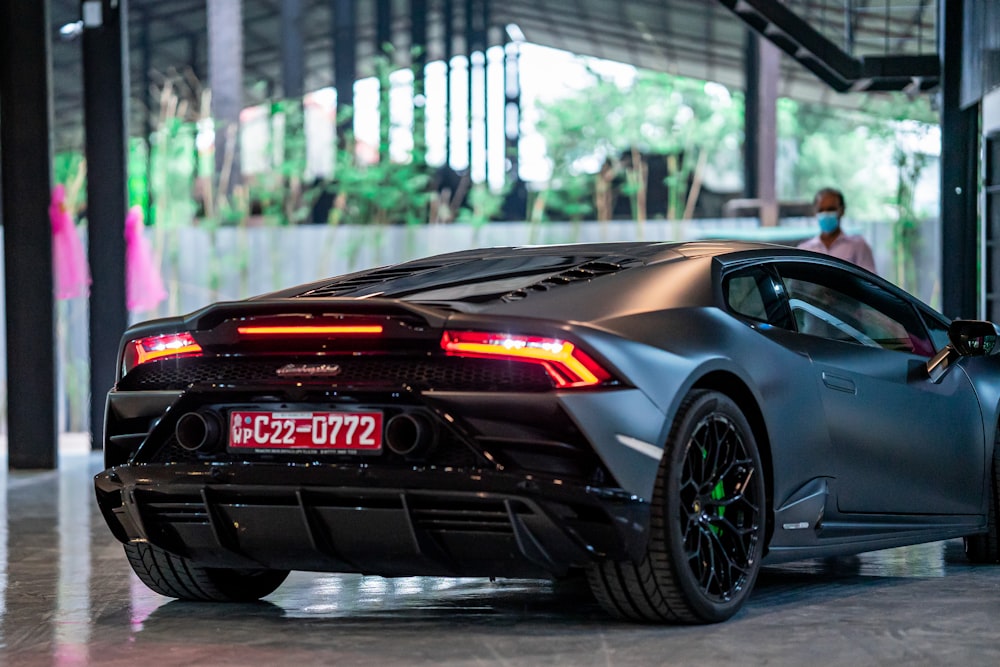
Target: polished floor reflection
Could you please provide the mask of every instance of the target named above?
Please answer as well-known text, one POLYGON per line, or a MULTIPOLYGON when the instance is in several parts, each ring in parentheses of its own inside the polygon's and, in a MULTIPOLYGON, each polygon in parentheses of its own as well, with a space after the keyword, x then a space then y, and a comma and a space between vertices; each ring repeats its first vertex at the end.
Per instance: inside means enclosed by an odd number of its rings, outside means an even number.
POLYGON ((349 575, 295 573, 275 594, 258 604, 220 605, 175 602, 150 592, 132 575, 119 545, 111 538, 93 503, 91 476, 100 468, 100 457, 89 453, 82 441, 68 438, 61 448, 59 472, 6 472, 6 459, 2 458, 0 508, 5 519, 0 525, 0 665, 108 666, 347 665, 749 665, 756 664, 889 665, 1000 664, 1000 568, 970 566, 958 540, 828 561, 811 561, 765 570, 746 609, 728 623, 706 627, 655 627, 615 622, 604 615, 582 585, 553 585, 545 582, 423 578, 387 579, 349 575))

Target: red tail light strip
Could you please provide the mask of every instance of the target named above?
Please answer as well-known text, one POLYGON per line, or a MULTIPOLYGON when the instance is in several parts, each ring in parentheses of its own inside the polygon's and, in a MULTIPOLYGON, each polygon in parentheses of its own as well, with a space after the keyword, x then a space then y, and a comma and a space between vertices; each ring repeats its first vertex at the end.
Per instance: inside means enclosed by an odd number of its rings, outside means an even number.
POLYGON ((133 340, 126 346, 124 364, 124 369, 126 373, 137 366, 158 359, 166 357, 177 357, 198 355, 202 353, 202 349, 190 333, 168 334, 133 340))
POLYGON ((503 359, 541 364, 560 388, 593 386, 609 380, 611 375, 590 357, 572 343, 558 339, 532 336, 509 335, 489 332, 451 332, 443 333, 441 347, 451 356, 503 359))
POLYGON ((323 335, 377 335, 383 332, 383 325, 341 325, 339 326, 246 326, 238 327, 237 330, 240 335, 255 336, 300 336, 323 335))

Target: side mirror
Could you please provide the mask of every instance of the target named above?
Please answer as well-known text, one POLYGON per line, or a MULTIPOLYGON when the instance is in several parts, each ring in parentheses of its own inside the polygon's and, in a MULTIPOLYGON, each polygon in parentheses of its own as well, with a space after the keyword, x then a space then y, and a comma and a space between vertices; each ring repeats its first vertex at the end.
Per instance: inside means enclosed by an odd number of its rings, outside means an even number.
POLYGON ((927 362, 927 370, 930 380, 935 383, 939 382, 952 363, 962 356, 984 356, 1000 354, 1000 346, 996 345, 1000 337, 1000 329, 993 322, 976 320, 954 320, 949 327, 948 332, 950 343, 943 348, 927 362))
POLYGON ((949 327, 948 333, 951 344, 960 356, 985 356, 1000 353, 1000 347, 997 346, 997 342, 1000 337, 1000 330, 993 322, 976 320, 954 320, 949 327))

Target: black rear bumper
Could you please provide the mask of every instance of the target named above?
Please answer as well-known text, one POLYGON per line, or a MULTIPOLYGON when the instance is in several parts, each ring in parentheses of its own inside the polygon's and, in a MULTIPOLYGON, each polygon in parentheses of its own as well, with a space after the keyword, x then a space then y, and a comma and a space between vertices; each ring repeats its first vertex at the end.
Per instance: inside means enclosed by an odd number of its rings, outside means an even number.
POLYGON ((125 465, 104 471, 95 478, 97 500, 108 524, 118 541, 145 541, 207 567, 243 568, 247 567, 374 574, 386 576, 451 576, 558 577, 600 558, 637 560, 645 547, 649 505, 617 489, 601 489, 500 473, 437 469, 380 470, 363 465, 257 464, 125 465))

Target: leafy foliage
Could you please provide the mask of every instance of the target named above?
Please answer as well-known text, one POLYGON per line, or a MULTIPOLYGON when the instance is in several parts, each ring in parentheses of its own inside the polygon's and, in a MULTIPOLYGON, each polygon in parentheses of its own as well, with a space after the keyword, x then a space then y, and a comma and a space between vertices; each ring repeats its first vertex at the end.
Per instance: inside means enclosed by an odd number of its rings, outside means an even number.
POLYGON ((898 147, 893 157, 898 171, 896 198, 897 218, 893 226, 893 248, 895 256, 896 275, 892 278, 896 284, 910 291, 917 291, 917 275, 916 256, 920 240, 920 218, 915 206, 915 190, 921 175, 928 162, 928 155, 916 152, 907 152, 898 147))
MULTIPOLYGON (((333 185, 336 198, 330 221, 335 224, 343 223, 384 225, 392 223, 419 224, 427 221, 432 194, 430 190, 430 171, 426 163, 426 149, 418 121, 414 131, 416 137, 408 159, 404 162, 393 161, 390 157, 391 116, 383 111, 380 127, 379 158, 374 164, 366 164, 359 159, 352 136, 347 135, 338 150, 333 185)), ((391 69, 390 58, 386 55, 376 58, 376 72, 383 102, 388 100, 391 69)), ((354 110, 346 109, 342 112, 339 125, 346 126, 354 110)))
MULTIPOLYGON (((653 153, 670 155, 667 182, 669 197, 668 218, 683 218, 702 180, 703 170, 727 174, 729 183, 742 181, 740 150, 744 129, 742 95, 713 84, 638 69, 633 79, 624 85, 589 69, 589 80, 573 94, 541 105, 538 130, 544 139, 554 173, 549 187, 555 194, 546 195, 546 209, 563 217, 575 218, 587 190, 567 180, 574 177, 596 178, 598 191, 602 189, 601 176, 592 177, 602 163, 611 164, 626 181, 622 191, 632 199, 634 218, 643 219, 642 155, 653 153)), ((901 122, 936 123, 936 118, 926 97, 911 100, 902 95, 874 95, 860 111, 850 112, 784 99, 778 99, 778 199, 808 201, 820 187, 835 186, 847 193, 852 217, 879 220, 895 212, 896 179, 891 160, 901 122)), ((607 213, 598 195, 597 218, 606 219, 607 213)))
MULTIPOLYGON (((590 81, 574 95, 541 105, 538 130, 545 140, 548 155, 553 167, 553 188, 563 194, 551 197, 549 206, 571 219, 577 219, 581 211, 579 200, 573 201, 571 196, 587 190, 571 179, 602 163, 624 174, 626 182, 625 191, 632 198, 634 218, 645 219, 644 192, 646 187, 641 156, 647 154, 674 155, 666 181, 671 196, 668 217, 681 217, 685 211, 689 183, 700 178, 697 165, 707 163, 699 156, 715 154, 725 140, 735 145, 741 135, 742 105, 739 96, 732 96, 719 85, 639 69, 629 84, 623 85, 590 69, 590 81)), ((598 217, 605 219, 604 206, 598 203, 598 217)))
POLYGON ((468 194, 467 205, 460 208, 456 221, 476 225, 482 225, 497 217, 501 211, 504 199, 509 187, 505 188, 500 192, 493 192, 485 183, 478 183, 471 186, 468 194))
POLYGON ((832 111, 824 106, 799 103, 786 99, 778 100, 779 157, 778 164, 779 198, 808 200, 821 187, 837 187, 844 192, 848 201, 848 215, 858 219, 885 219, 895 211, 897 185, 895 172, 892 168, 898 161, 892 156, 899 151, 909 154, 912 150, 900 145, 900 131, 905 120, 925 128, 929 112, 926 100, 909 101, 905 98, 889 97, 869 104, 868 109, 856 112, 832 111))

